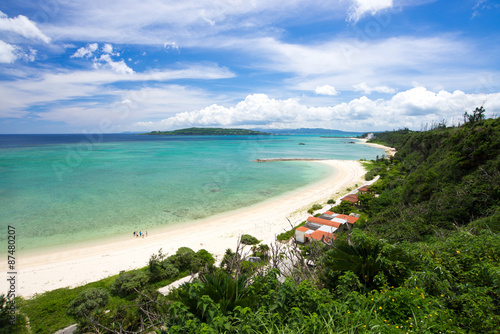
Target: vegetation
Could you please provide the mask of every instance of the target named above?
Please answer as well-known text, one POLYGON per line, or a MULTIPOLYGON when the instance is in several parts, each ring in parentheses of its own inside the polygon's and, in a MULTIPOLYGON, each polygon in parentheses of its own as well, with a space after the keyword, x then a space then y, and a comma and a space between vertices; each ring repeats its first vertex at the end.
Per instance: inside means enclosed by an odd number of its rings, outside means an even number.
POLYGON ((256 238, 248 234, 243 234, 240 239, 240 241, 242 244, 249 245, 255 245, 259 243, 260 241, 256 238))
POLYGON ((295 235, 295 230, 299 227, 305 225, 306 221, 303 221, 303 222, 289 230, 285 232, 283 232, 277 235, 276 239, 279 241, 287 241, 295 235))
MULTIPOLYGON (((371 171, 380 178, 370 187, 379 195, 364 197, 357 209, 344 202, 332 210, 340 212, 362 211, 362 217, 351 230, 337 236, 332 245, 313 243, 303 247, 281 243, 254 246, 251 254, 267 256, 270 262, 265 266, 250 266, 245 260, 244 248, 227 249, 220 269, 201 259, 207 256, 182 248, 171 258, 160 253, 153 256, 149 267, 141 271, 148 275, 149 281, 141 286, 140 273, 112 278, 98 286, 87 286, 71 296, 54 294, 51 300, 54 304, 64 303, 80 330, 109 333, 139 332, 178 333, 498 333, 500 320, 500 119, 485 120, 479 110, 460 127, 446 127, 445 122, 429 131, 419 132, 400 130, 376 135, 378 141, 395 147, 398 152, 393 159, 371 161, 371 171), (169 265, 185 272, 196 269, 200 272, 198 281, 179 287, 168 296, 157 294, 153 280, 162 278, 169 265), (135 286, 134 291, 120 293, 129 282, 135 286), (107 293, 101 290, 86 290, 91 287, 107 289, 107 293), (112 291, 111 286, 120 286, 122 290, 112 291), (77 297, 84 290, 87 298, 77 297), (104 314, 103 307, 111 311, 104 314)), ((35 316, 36 300, 43 299, 44 295, 29 301, 21 301, 20 312, 29 316, 32 327, 37 320, 35 316)), ((45 313, 55 308, 44 299, 45 313)), ((51 332, 41 329, 34 332, 51 332)))
POLYGON ((313 214, 315 210, 316 211, 322 209, 322 205, 318 204, 313 204, 313 206, 307 211, 309 214, 313 214))
POLYGON ((172 135, 181 136, 188 136, 199 135, 201 136, 214 135, 270 135, 272 134, 258 131, 243 129, 216 128, 203 128, 191 127, 193 128, 180 129, 172 131, 153 131, 149 133, 145 133, 144 135, 167 135, 174 136, 172 135))

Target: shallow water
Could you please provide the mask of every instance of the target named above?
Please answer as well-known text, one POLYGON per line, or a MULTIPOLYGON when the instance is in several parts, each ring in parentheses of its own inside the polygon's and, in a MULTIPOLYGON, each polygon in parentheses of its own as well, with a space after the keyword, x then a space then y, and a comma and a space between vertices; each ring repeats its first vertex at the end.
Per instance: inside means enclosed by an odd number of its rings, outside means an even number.
POLYGON ((115 236, 194 220, 257 203, 320 180, 330 172, 327 166, 306 162, 281 162, 257 163, 252 160, 259 158, 317 158, 354 160, 371 159, 383 154, 383 150, 364 145, 351 144, 345 138, 324 138, 309 136, 282 136, 178 137, 123 135, 42 135, 38 136, 0 136, 0 220, 3 226, 16 226, 17 248, 26 250, 115 236))

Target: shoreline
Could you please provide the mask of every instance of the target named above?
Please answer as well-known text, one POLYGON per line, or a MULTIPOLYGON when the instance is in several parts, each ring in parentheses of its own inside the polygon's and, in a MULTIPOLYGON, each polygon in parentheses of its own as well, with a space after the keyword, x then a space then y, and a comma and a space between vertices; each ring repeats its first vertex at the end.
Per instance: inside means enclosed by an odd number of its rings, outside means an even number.
POLYGON ((362 144, 367 145, 378 148, 383 149, 384 149, 388 156, 393 156, 397 153, 396 149, 391 147, 379 144, 373 143, 369 143, 368 144, 367 139, 355 138, 360 141, 361 141, 362 144))
MULTIPOLYGON (((85 246, 77 245, 56 249, 40 254, 18 254, 18 295, 29 298, 35 294, 65 287, 74 287, 115 275, 122 270, 130 270, 145 267, 151 255, 156 254, 161 247, 163 253, 173 254, 180 247, 190 247, 195 251, 204 248, 216 257, 221 257, 227 248, 235 249, 239 236, 246 233, 250 234, 268 244, 274 242, 276 235, 290 229, 289 219, 295 225, 308 217, 306 210, 316 203, 325 203, 327 199, 334 197, 342 190, 355 184, 361 185, 365 182, 363 178, 366 172, 359 161, 343 160, 315 160, 311 162, 325 164, 332 169, 327 177, 316 182, 258 204, 175 226, 165 227, 149 232, 148 237, 140 238, 129 237, 85 246)), ((2 270, 7 269, 3 263, 2 270)))

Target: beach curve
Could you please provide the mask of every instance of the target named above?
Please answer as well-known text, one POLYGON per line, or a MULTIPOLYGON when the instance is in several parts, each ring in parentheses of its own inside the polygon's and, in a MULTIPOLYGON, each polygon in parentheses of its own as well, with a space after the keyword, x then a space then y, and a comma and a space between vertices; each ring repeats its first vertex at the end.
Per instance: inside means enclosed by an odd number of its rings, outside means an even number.
POLYGON ((320 163, 331 167, 332 171, 329 176, 313 184, 303 187, 269 200, 244 208, 205 218, 200 220, 155 231, 145 238, 130 238, 82 247, 73 247, 23 256, 18 259, 18 295, 26 297, 64 287, 74 287, 118 274, 121 270, 131 270, 146 266, 151 255, 162 249, 163 253, 172 254, 180 247, 189 247, 196 251, 203 248, 218 257, 222 256, 227 248, 235 249, 239 236, 248 233, 268 244, 274 242, 276 235, 290 229, 290 222, 297 224, 308 217, 306 210, 314 203, 323 203, 348 187, 364 183, 363 177, 366 172, 360 162, 348 160, 317 160, 309 163, 320 163))

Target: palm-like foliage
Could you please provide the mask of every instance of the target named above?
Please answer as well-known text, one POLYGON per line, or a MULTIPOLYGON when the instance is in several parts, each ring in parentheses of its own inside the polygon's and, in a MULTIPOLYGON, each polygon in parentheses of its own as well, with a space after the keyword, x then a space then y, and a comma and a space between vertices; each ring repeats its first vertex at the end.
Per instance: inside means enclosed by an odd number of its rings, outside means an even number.
POLYGON ((256 286, 249 285, 249 277, 244 274, 235 277, 223 270, 216 270, 213 272, 200 275, 200 281, 192 284, 181 287, 171 298, 181 302, 189 308, 190 312, 194 314, 200 319, 207 319, 209 316, 208 308, 216 307, 224 314, 231 312, 238 306, 245 307, 250 307, 255 305, 258 299, 258 294, 256 291, 256 286))
POLYGON ((411 267, 412 261, 402 249, 396 246, 388 244, 382 241, 376 240, 371 241, 363 239, 352 245, 343 240, 336 240, 333 245, 331 250, 326 253, 323 259, 323 265, 328 283, 335 285, 334 280, 339 276, 348 271, 353 272, 366 289, 370 289, 375 288, 384 283, 384 280, 391 285, 399 285, 407 274, 407 270, 411 267))

